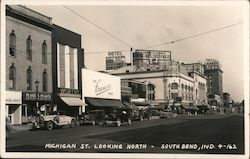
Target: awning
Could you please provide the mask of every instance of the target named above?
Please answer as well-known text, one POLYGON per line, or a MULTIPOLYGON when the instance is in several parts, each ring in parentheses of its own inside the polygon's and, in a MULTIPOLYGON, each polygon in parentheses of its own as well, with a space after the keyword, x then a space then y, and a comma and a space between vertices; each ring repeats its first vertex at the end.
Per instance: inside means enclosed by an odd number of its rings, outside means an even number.
POLYGON ((149 106, 151 104, 148 102, 137 102, 133 101, 132 103, 133 103, 138 106, 149 106))
POLYGON ((192 110, 197 110, 199 109, 195 106, 182 106, 184 109, 189 110, 187 109, 192 110))
POLYGON ((72 106, 81 106, 85 105, 81 99, 80 98, 68 97, 60 97, 67 105, 72 106))
POLYGON ((112 107, 123 108, 127 108, 126 106, 122 104, 119 100, 103 99, 91 98, 87 98, 87 97, 85 98, 87 103, 93 106, 100 107, 112 107))
POLYGON ((139 109, 138 106, 137 106, 133 103, 131 103, 132 107, 132 109, 137 110, 139 109))
POLYGON ((131 104, 127 102, 123 102, 124 105, 130 109, 131 109, 131 104))

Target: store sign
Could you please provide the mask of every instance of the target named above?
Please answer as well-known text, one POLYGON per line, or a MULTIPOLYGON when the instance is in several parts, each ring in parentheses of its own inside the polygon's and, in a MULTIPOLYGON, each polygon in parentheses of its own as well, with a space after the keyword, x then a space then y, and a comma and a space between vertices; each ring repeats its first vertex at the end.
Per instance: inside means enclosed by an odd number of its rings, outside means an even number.
POLYGON ((23 99, 29 101, 51 101, 51 94, 47 93, 39 93, 37 94, 33 92, 24 92, 23 95, 23 99))
POLYGON ((69 96, 80 97, 80 91, 77 89, 62 88, 58 88, 58 95, 61 96, 69 96))
POLYGON ((141 50, 137 49, 136 51, 135 49, 134 56, 134 60, 142 60, 143 62, 147 62, 148 64, 152 64, 157 62, 158 63, 169 61, 171 61, 171 53, 170 51, 154 50, 141 50))
POLYGON ((5 97, 6 101, 5 99, 6 104, 22 104, 22 93, 21 92, 13 91, 6 91, 5 93, 6 99, 5 97))
POLYGON ((84 99, 84 97, 100 98, 115 99, 121 99, 121 92, 120 77, 115 76, 89 70, 86 69, 82 69, 82 94, 83 98, 81 99, 84 99))

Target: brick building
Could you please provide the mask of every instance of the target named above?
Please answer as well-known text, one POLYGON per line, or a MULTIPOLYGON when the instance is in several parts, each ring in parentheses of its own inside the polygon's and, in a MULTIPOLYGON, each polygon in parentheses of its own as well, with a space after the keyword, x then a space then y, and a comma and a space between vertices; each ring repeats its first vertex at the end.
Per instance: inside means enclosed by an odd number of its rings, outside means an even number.
POLYGON ((19 5, 12 5, 10 6, 6 6, 6 116, 9 117, 11 124, 21 124, 27 121, 28 116, 35 115, 38 111, 47 112, 51 103, 52 85, 52 52, 51 35, 52 25, 51 18, 19 5))

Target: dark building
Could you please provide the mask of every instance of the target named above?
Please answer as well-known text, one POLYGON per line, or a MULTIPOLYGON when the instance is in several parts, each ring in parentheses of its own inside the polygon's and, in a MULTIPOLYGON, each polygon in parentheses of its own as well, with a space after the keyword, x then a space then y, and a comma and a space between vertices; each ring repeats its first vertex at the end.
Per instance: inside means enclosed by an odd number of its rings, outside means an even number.
POLYGON ((66 29, 56 25, 53 25, 54 28, 52 32, 52 59, 53 63, 52 67, 53 87, 53 105, 54 103, 53 110, 63 110, 69 115, 75 116, 82 113, 82 109, 83 103, 81 99, 82 80, 81 77, 81 70, 84 66, 84 52, 81 46, 81 35, 78 34, 66 29))
POLYGON ((223 71, 221 70, 221 66, 217 60, 213 59, 207 59, 205 62, 205 75, 206 75, 208 79, 207 83, 208 87, 208 95, 212 95, 216 94, 220 96, 221 99, 223 99, 223 90, 222 75, 223 71))

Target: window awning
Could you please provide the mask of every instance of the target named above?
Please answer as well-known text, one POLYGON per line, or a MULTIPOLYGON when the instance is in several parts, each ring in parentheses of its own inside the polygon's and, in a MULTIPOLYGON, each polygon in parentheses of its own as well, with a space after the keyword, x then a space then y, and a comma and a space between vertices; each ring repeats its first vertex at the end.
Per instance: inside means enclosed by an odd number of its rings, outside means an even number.
POLYGON ((151 104, 148 102, 140 102, 134 101, 131 103, 133 103, 138 106, 149 106, 151 104))
POLYGON ((197 110, 199 109, 195 106, 182 106, 184 109, 189 110, 187 109, 192 110, 197 110))
POLYGON ((100 107, 111 107, 124 108, 128 108, 124 105, 118 100, 104 99, 90 98, 86 97, 88 98, 85 98, 87 103, 93 106, 100 107))
POLYGON ((67 105, 72 106, 81 106, 85 105, 81 99, 80 98, 72 97, 60 97, 67 105))

